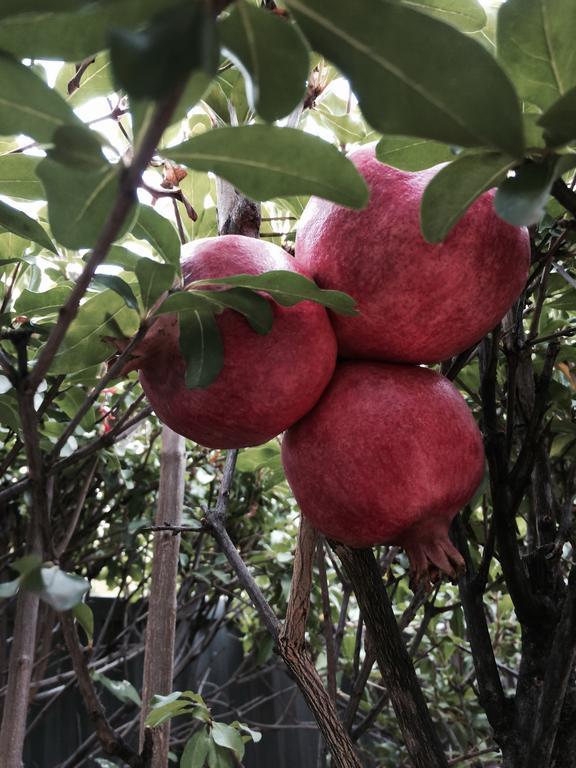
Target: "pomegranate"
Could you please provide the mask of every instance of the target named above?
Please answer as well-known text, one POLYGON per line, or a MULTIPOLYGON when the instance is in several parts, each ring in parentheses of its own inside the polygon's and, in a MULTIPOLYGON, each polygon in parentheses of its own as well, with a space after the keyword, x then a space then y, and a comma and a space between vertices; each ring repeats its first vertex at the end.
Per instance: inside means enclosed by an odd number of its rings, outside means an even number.
MULTIPOLYGON (((336 357, 336 342, 325 308, 307 300, 291 307, 283 307, 273 303, 274 321, 272 330, 266 335, 260 335, 251 329, 246 319, 234 311, 227 310, 217 317, 224 348, 224 366, 214 382, 205 388, 188 389, 185 384, 185 364, 179 350, 179 330, 177 316, 171 315, 161 316, 148 333, 125 370, 139 369, 142 387, 157 416, 173 430, 207 447, 216 448, 244 447, 263 443, 279 434, 309 411, 315 404, 332 376, 336 357)), ((196 280, 240 274, 257 274, 273 270, 297 271, 293 260, 280 247, 238 234, 193 241, 184 247, 182 269, 185 283, 196 280)))
POLYGON ((338 363, 333 379, 315 408, 286 432, 282 446, 282 456, 287 478, 303 513, 314 526, 328 537, 354 547, 367 547, 381 543, 400 545, 406 550, 411 564, 412 583, 437 580, 441 571, 455 578, 465 563, 448 537, 449 524, 461 507, 468 502, 480 484, 484 469, 484 455, 481 434, 464 400, 451 382, 431 370, 415 366, 351 361, 338 363))
POLYGON ((527 278, 530 252, 528 230, 511 226, 496 215, 492 206, 493 192, 486 192, 472 206, 440 244, 428 244, 420 233, 419 210, 423 190, 441 166, 411 174, 386 166, 376 159, 373 144, 351 153, 350 158, 367 181, 371 194, 369 206, 358 212, 315 197, 310 200, 299 223, 296 244, 296 259, 299 266, 308 271, 321 287, 345 291, 356 299, 361 314, 355 317, 332 316, 341 356, 352 358, 365 358, 396 362, 433 363, 444 360, 466 349, 479 340, 500 321, 522 290, 527 278))

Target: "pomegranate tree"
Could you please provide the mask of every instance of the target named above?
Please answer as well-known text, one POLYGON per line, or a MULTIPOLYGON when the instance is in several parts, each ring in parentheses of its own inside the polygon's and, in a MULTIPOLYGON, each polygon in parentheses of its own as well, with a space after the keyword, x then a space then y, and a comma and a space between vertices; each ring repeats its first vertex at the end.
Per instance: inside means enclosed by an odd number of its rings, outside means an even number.
POLYGON ((457 390, 448 380, 431 370, 415 366, 351 361, 338 364, 333 379, 315 408, 287 432, 283 440, 282 455, 287 478, 303 513, 317 529, 330 538, 354 547, 367 547, 379 544, 395 544, 404 547, 410 560, 413 583, 437 578, 441 571, 454 578, 463 566, 462 557, 449 540, 448 529, 452 518, 471 498, 481 482, 484 469, 484 457, 482 439, 474 418, 457 390))
POLYGON ((499 322, 521 292, 527 277, 530 249, 527 229, 512 226, 499 218, 492 207, 493 192, 486 192, 470 208, 441 244, 427 244, 420 232, 419 210, 423 191, 440 166, 415 173, 409 173, 386 166, 376 159, 373 144, 351 153, 350 158, 367 181, 371 195, 368 207, 358 212, 318 198, 311 198, 299 223, 296 244, 296 262, 311 275, 321 287, 342 290, 356 299, 360 312, 356 317, 332 316, 341 356, 415 363, 436 363, 461 352, 478 341, 499 322))
MULTIPOLYGON (((334 369, 336 356, 336 342, 325 308, 310 301, 303 301, 291 307, 280 306, 272 302, 274 317, 272 330, 266 335, 260 335, 251 329, 246 319, 234 311, 226 310, 216 318, 224 345, 224 362, 222 370, 209 387, 188 389, 185 382, 185 362, 180 352, 178 318, 174 315, 161 315, 140 344, 125 371, 138 369, 143 389, 157 416, 173 430, 207 447, 228 448, 262 444, 277 435, 303 416, 314 406, 330 379, 334 369)), ((193 241, 183 248, 182 270, 185 282, 243 274, 255 275, 274 270, 297 271, 293 259, 280 248, 263 241, 238 235, 227 236, 193 241)))

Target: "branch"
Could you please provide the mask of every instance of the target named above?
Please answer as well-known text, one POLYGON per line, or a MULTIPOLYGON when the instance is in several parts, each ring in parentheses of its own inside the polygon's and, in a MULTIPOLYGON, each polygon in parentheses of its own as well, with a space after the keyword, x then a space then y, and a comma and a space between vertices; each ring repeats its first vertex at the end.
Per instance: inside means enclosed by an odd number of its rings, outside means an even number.
MULTIPOLYGON (((218 542, 232 567, 242 587, 246 590, 269 632, 277 644, 278 652, 298 685, 308 706, 313 714, 331 753, 336 768, 362 768, 354 752, 352 744, 341 723, 330 699, 311 660, 302 645, 301 639, 294 643, 285 631, 281 634, 280 625, 277 619, 229 536, 225 524, 229 496, 237 455, 237 450, 230 450, 227 455, 221 487, 215 508, 207 511, 205 521, 206 528, 218 542)), ((303 562, 301 577, 305 580, 308 566, 303 562)), ((293 609, 293 615, 302 615, 302 609, 293 609)))
POLYGON ((576 218, 576 192, 570 189, 560 177, 554 183, 551 190, 552 196, 570 213, 576 218))
POLYGON ((76 316, 81 301, 98 267, 105 259, 111 246, 121 231, 124 223, 136 201, 136 194, 142 175, 154 153, 162 135, 182 94, 184 86, 180 85, 159 103, 150 125, 139 146, 131 164, 122 174, 116 202, 83 271, 77 280, 68 301, 60 310, 58 320, 41 350, 34 367, 25 382, 26 392, 33 394, 48 371, 70 325, 76 316))
POLYGON ((485 449, 489 470, 494 516, 494 523, 500 560, 505 579, 520 622, 524 624, 537 623, 542 619, 529 584, 528 576, 521 560, 516 537, 515 520, 511 505, 505 442, 505 436, 500 428, 497 413, 496 386, 497 358, 499 331, 495 330, 491 337, 486 337, 480 348, 481 391, 482 401, 482 415, 485 438, 485 449))
MULTIPOLYGON (((149 702, 153 695, 167 695, 173 691, 174 649, 177 607, 176 603, 178 566, 180 547, 180 537, 171 532, 157 532, 154 537, 154 544, 146 632, 140 727, 140 749, 144 751, 146 730, 145 720, 149 710, 149 702)), ((155 519, 156 524, 169 523, 177 527, 181 522, 184 493, 184 479, 186 460, 184 438, 164 426, 162 434, 162 446, 160 458, 160 481, 155 519)), ((150 732, 150 761, 145 764, 151 768, 162 768, 167 765, 170 740, 170 720, 150 732)))
POLYGON ((409 755, 415 768, 446 768, 446 759, 414 670, 413 665, 403 641, 377 564, 372 551, 368 549, 352 549, 336 542, 330 544, 340 559, 353 588, 373 646, 384 682, 388 690, 409 755))
POLYGON ((106 754, 112 756, 117 756, 126 762, 132 768, 142 768, 142 762, 138 753, 131 749, 114 730, 107 719, 104 710, 94 686, 76 630, 74 620, 71 613, 61 613, 61 625, 64 638, 71 660, 87 713, 95 728, 97 738, 106 754))
POLYGON ((465 617, 479 692, 479 702, 485 711, 498 743, 503 743, 511 727, 511 709, 504 693, 495 658, 487 623, 483 600, 484 582, 478 580, 478 574, 475 574, 461 519, 458 517, 453 526, 456 536, 457 543, 466 563, 466 572, 459 580, 458 585, 465 617))
POLYGON ((571 673, 576 662, 576 569, 573 565, 570 575, 568 588, 559 622, 556 628, 551 648, 548 657, 545 674, 537 711, 533 719, 532 739, 526 768, 541 768, 549 765, 560 721, 562 710, 571 673))

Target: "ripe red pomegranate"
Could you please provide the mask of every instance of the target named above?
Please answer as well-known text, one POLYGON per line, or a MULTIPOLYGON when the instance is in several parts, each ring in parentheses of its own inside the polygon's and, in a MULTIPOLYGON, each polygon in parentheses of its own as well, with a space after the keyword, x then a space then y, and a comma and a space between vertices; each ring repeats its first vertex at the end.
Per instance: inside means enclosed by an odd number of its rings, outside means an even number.
MULTIPOLYGON (((224 366, 214 382, 205 388, 188 389, 185 384, 185 364, 179 350, 177 316, 163 315, 152 327, 136 351, 135 358, 124 370, 139 369, 142 387, 157 416, 173 430, 205 446, 215 448, 242 447, 264 443, 286 429, 314 406, 332 376, 336 357, 336 342, 325 308, 312 302, 302 302, 292 307, 283 307, 273 303, 274 323, 271 332, 262 336, 252 330, 245 318, 233 311, 227 310, 217 317, 224 347, 224 366)), ((293 259, 280 248, 264 241, 237 235, 229 235, 216 238, 197 240, 184 247, 182 267, 185 283, 195 280, 239 274, 257 274, 273 270, 297 271, 293 259)))
POLYGON ((521 292, 527 278, 530 250, 527 229, 510 226, 495 214, 492 203, 493 191, 482 194, 440 244, 428 244, 420 233, 419 212, 423 189, 441 166, 415 173, 404 172, 382 164, 375 157, 374 146, 370 144, 350 154, 350 158, 367 181, 371 194, 369 206, 359 212, 315 197, 310 200, 299 223, 296 244, 296 260, 322 287, 344 291, 356 299, 360 312, 356 317, 332 316, 341 356, 353 358, 366 358, 397 362, 434 363, 447 359, 473 345, 498 323, 521 292))
POLYGON ((338 364, 333 379, 315 408, 284 434, 282 456, 287 478, 303 513, 316 528, 330 538, 354 547, 367 547, 383 543, 403 546, 409 556, 413 583, 437 579, 441 570, 454 579, 465 563, 448 538, 449 524, 460 508, 468 502, 480 484, 484 469, 484 455, 481 434, 463 398, 449 381, 431 370, 414 366, 351 361, 338 364))

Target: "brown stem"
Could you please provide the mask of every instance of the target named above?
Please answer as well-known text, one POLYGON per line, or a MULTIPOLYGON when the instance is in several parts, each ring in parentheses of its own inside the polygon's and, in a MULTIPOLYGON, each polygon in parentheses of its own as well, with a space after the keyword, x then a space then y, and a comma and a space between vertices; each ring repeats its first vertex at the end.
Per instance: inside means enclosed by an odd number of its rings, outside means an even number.
POLYGON ((71 613, 62 613, 61 618, 61 628, 74 670, 87 713, 94 726, 97 738, 106 754, 119 757, 133 768, 143 768, 140 756, 130 748, 114 730, 108 720, 95 688, 77 633, 75 624, 71 613))
POLYGON ((376 561, 370 549, 353 549, 334 542, 332 546, 337 554, 352 585, 373 646, 384 682, 388 690, 409 755, 415 768, 446 768, 446 759, 414 670, 413 665, 403 641, 376 561))
MULTIPOLYGON (((140 724, 140 747, 143 751, 145 736, 145 720, 149 710, 149 702, 153 695, 166 695, 172 692, 176 619, 177 574, 180 546, 180 536, 165 532, 155 532, 146 631, 142 698, 143 702, 140 724)), ((162 432, 162 446, 160 460, 160 481, 155 521, 159 525, 166 524, 178 526, 181 521, 184 495, 185 439, 165 426, 162 432)), ((152 730, 150 736, 150 760, 145 764, 151 768, 162 768, 167 765, 170 739, 170 720, 152 730)))
POLYGON ((300 689, 307 704, 315 718, 332 756, 335 768, 362 768, 355 754, 352 744, 339 719, 335 709, 305 648, 302 622, 307 611, 301 598, 305 590, 304 586, 311 570, 314 547, 311 548, 311 557, 306 556, 296 578, 300 585, 295 588, 299 595, 300 608, 290 611, 295 618, 294 625, 285 626, 280 633, 280 624, 230 538, 225 526, 229 495, 235 466, 237 451, 228 451, 222 483, 215 508, 206 513, 206 527, 218 542, 240 582, 248 594, 269 632, 277 644, 278 652, 300 689))

